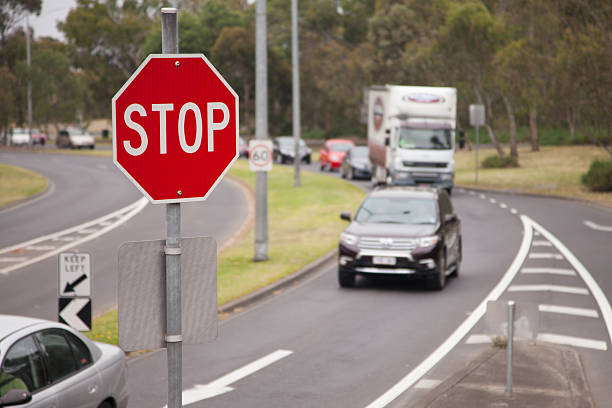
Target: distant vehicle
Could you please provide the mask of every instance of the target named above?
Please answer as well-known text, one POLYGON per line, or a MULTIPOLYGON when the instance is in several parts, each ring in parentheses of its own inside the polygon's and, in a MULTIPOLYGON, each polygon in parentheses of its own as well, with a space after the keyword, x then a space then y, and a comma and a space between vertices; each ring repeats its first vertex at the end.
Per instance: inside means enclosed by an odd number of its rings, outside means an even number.
POLYGON ((56 144, 58 148, 87 148, 94 149, 95 145, 95 138, 86 131, 76 128, 68 128, 59 132, 56 140, 56 144))
POLYGON ((47 141, 47 137, 41 130, 37 128, 33 128, 31 132, 32 138, 32 144, 36 144, 45 145, 46 141, 47 141))
MULTIPOLYGON (((295 141, 293 136, 282 136, 274 139, 273 144, 273 155, 275 162, 283 164, 286 163, 293 163, 295 156, 295 141)), ((311 164, 311 155, 312 151, 306 144, 303 139, 299 139, 299 150, 300 160, 308 164, 311 164)))
POLYGON ((369 158, 369 150, 367 146, 354 146, 346 152, 341 165, 340 172, 343 178, 355 179, 358 178, 370 179, 371 176, 369 158))
POLYGON ((339 169, 345 154, 348 150, 354 146, 354 142, 346 139, 328 139, 320 151, 320 169, 332 171, 335 169, 339 169))
POLYGON ((239 140, 239 157, 249 158, 249 149, 248 144, 245 140, 244 138, 240 137, 239 140))
POLYGON ((0 315, 0 406, 17 405, 30 408, 63 407, 102 408, 127 408, 128 393, 126 382, 126 360, 123 351, 117 347, 103 343, 93 342, 78 332, 63 324, 39 319, 10 315, 0 315))
POLYGON ((15 128, 12 130, 11 137, 11 145, 30 145, 30 135, 28 131, 28 129, 20 128, 15 128))
POLYGON ((456 88, 385 85, 368 88, 368 124, 367 133, 372 175, 372 181, 376 184, 400 184, 404 185, 427 184, 444 187, 450 194, 454 184, 454 149, 457 99, 456 101, 456 88))
POLYGON ((379 275, 414 277, 426 278, 430 289, 440 290, 445 287, 447 276, 458 276, 462 255, 461 221, 453 209, 448 193, 443 189, 424 187, 391 186, 374 190, 364 199, 353 220, 349 213, 342 213, 341 218, 351 223, 340 236, 338 278, 341 287, 352 287, 355 283, 358 274, 374 276, 379 275))

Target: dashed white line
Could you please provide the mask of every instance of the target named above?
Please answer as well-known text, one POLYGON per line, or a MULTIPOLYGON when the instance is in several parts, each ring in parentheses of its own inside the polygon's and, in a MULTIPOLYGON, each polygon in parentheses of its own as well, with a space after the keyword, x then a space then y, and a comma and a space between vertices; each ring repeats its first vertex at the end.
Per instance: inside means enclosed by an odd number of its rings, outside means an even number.
POLYGON ((519 212, 515 209, 513 208, 509 211, 513 214, 515 215, 519 212))
POLYGON ((564 306, 557 305, 539 304, 538 308, 540 312, 544 312, 570 315, 586 317, 596 318, 600 317, 596 310, 592 309, 581 308, 564 306))
POLYGON ((566 345, 570 345, 575 347, 586 348, 603 351, 607 351, 607 343, 604 341, 596 340, 585 338, 569 336, 547 333, 541 333, 537 335, 536 340, 550 343, 566 345))
POLYGON ((500 208, 505 209, 507 209, 508 206, 504 203, 501 203, 499 204, 500 208))
POLYGON ((585 222, 584 220, 584 224, 588 227, 595 230, 607 232, 612 232, 612 226, 603 226, 595 223, 591 221, 586 220, 585 222))
POLYGON ((421 380, 415 384, 414 388, 417 389, 432 389, 438 386, 441 382, 441 380, 431 379, 423 379, 421 380))
POLYGON ((486 198, 485 194, 479 194, 479 197, 482 199, 486 199, 486 198))
POLYGON ((494 204, 498 201, 494 198, 492 198, 488 201, 492 204, 494 204))
POLYGON ((475 344, 488 344, 492 342, 491 337, 491 336, 484 334, 474 334, 469 336, 465 343, 466 344, 470 345, 475 344))
POLYGON ((521 269, 521 274, 553 274, 569 276, 575 276, 576 272, 570 269, 556 268, 544 268, 526 267, 521 269))
POLYGON ((534 285, 511 285, 508 289, 509 292, 529 292, 538 291, 553 292, 575 294, 588 295, 589 293, 586 288, 570 286, 556 285, 536 284, 534 285))
POLYGON ((554 253, 530 253, 529 255, 529 259, 554 259, 561 260, 563 259, 562 255, 554 253))
POLYGON ((475 195, 475 192, 473 191, 469 191, 470 196, 471 195, 475 195))
POLYGON ((548 241, 538 240, 540 241, 534 241, 532 242, 532 246, 539 246, 552 247, 552 243, 548 241))

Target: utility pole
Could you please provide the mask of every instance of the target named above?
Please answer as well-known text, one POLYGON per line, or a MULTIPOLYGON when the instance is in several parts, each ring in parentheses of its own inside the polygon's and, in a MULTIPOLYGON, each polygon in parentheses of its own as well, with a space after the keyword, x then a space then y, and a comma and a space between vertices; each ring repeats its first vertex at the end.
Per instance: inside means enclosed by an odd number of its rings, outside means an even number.
POLYGON ((28 125, 29 143, 32 144, 32 95, 31 72, 31 41, 30 34, 29 15, 26 15, 26 58, 28 78, 27 85, 27 107, 28 125))
MULTIPOLYGON (((255 103, 256 117, 256 140, 263 140, 268 138, 268 105, 267 90, 268 86, 267 81, 267 51, 266 4, 266 0, 256 0, 256 36, 255 40, 256 46, 255 52, 256 72, 256 99, 255 103)), ((269 259, 268 254, 268 199, 267 172, 258 170, 255 174, 255 195, 256 201, 254 259, 256 261, 265 261, 269 259)))
POLYGON ((301 185, 300 174, 300 164, 301 160, 300 149, 300 134, 301 130, 300 115, 300 90, 299 67, 299 55, 298 22, 298 0, 292 0, 292 8, 291 12, 292 16, 292 66, 293 70, 292 87, 293 124, 293 134, 295 146, 294 165, 294 186, 297 187, 301 185))

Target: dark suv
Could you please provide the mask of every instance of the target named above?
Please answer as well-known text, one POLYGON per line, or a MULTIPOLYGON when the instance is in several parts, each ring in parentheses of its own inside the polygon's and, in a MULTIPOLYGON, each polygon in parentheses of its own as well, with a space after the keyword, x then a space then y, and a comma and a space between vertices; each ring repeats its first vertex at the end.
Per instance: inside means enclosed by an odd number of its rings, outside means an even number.
POLYGON ((373 275, 413 276, 426 278, 431 289, 440 290, 445 286, 447 276, 458 275, 462 256, 461 223, 445 190, 433 188, 395 186, 375 190, 365 197, 352 221, 349 213, 342 213, 341 218, 352 222, 340 236, 338 277, 340 286, 345 287, 354 286, 356 274, 373 275))

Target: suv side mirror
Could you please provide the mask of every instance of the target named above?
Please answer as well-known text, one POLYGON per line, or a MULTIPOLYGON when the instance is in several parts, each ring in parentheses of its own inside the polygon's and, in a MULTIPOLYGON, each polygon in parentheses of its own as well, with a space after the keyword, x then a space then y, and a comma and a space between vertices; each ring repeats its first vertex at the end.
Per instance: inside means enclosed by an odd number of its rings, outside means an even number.
POLYGON ((389 146, 390 144, 390 139, 389 137, 385 137, 384 141, 385 145, 385 146, 389 146))
POLYGON ((444 221, 445 223, 449 223, 453 222, 457 220, 456 214, 446 214, 444 217, 444 221))
POLYGON ((31 401, 32 397, 31 393, 29 391, 20 389, 14 389, 9 391, 4 395, 0 399, 0 407, 19 405, 27 403, 31 401))
POLYGON ((342 220, 351 221, 351 214, 348 212, 342 212, 340 215, 340 217, 342 220))

